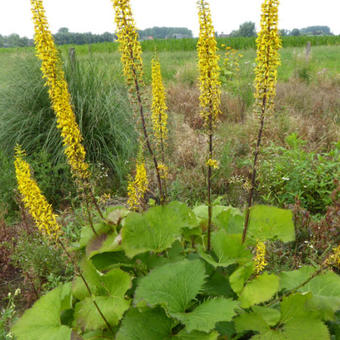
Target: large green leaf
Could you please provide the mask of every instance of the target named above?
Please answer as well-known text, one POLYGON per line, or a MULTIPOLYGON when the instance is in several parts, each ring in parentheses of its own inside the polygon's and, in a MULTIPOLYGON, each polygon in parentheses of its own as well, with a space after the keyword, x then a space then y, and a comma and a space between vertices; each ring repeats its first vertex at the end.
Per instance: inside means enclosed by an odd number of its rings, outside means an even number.
POLYGON ((203 333, 204 332, 195 331, 190 333, 186 333, 185 329, 183 330, 175 336, 171 337, 171 340, 217 340, 218 338, 218 333, 215 331, 214 331, 209 334, 203 333))
POLYGON ((311 277, 311 275, 317 270, 313 267, 309 266, 304 266, 300 268, 300 269, 292 271, 284 271, 279 274, 280 280, 280 289, 291 290, 295 289, 296 288, 301 284, 311 277))
POLYGON ((15 324, 12 329, 13 334, 16 336, 17 340, 71 340, 71 328, 61 324, 60 316, 63 309, 63 307, 69 304, 64 301, 69 301, 71 293, 71 288, 70 284, 66 284, 51 291, 37 301, 32 308, 27 310, 19 320, 15 324))
MULTIPOLYGON (((335 272, 328 271, 317 276, 305 285, 299 288, 298 291, 304 293, 311 292, 313 296, 309 302, 310 308, 313 308, 321 313, 323 319, 328 320, 333 319, 334 315, 334 312, 340 309, 340 276, 334 273, 335 272)), ((316 270, 312 267, 305 266, 297 270, 289 272, 283 272, 280 274, 281 282, 281 289, 291 290, 296 288, 300 285, 308 280, 316 270)))
POLYGON ((235 320, 235 324, 236 328, 239 333, 246 331, 254 331, 259 332, 262 334, 270 333, 271 327, 276 325, 279 321, 281 316, 279 311, 275 309, 266 307, 258 306, 252 306, 253 312, 248 313, 244 313, 239 316, 235 320))
MULTIPOLYGON (((92 294, 96 296, 112 296, 123 297, 125 293, 131 286, 131 278, 129 274, 125 272, 118 268, 115 268, 105 274, 98 272, 91 262, 86 260, 83 260, 81 265, 82 273, 85 278, 90 289, 92 294)), ((90 296, 87 288, 83 281, 80 277, 76 277, 73 282, 72 290, 74 297, 80 300, 90 296)))
MULTIPOLYGON (((201 225, 203 224, 207 224, 208 220, 208 206, 206 205, 199 205, 201 206, 196 206, 193 210, 194 213, 198 220, 201 225)), ((222 212, 228 209, 229 207, 218 205, 214 205, 212 211, 213 215, 212 216, 213 221, 215 222, 215 218, 222 212)))
POLYGON ((179 238, 181 234, 181 230, 186 227, 194 227, 197 225, 197 221, 191 209, 188 208, 185 204, 178 202, 173 202, 165 206, 159 206, 151 208, 143 214, 131 213, 126 218, 122 232, 122 246, 128 256, 132 257, 147 251, 162 252, 171 246, 175 240, 179 238))
MULTIPOLYGON (((74 249, 81 249, 86 247, 90 240, 96 237, 97 237, 93 232, 91 226, 87 225, 82 227, 79 243, 73 243, 74 249)), ((110 231, 110 226, 106 224, 103 222, 99 223, 97 223, 93 226, 97 234, 97 235, 101 235, 105 233, 110 231)))
POLYGON ((241 293, 246 282, 250 277, 254 271, 255 267, 253 262, 252 261, 242 266, 237 269, 230 275, 229 280, 231 287, 235 293, 239 294, 241 293))
POLYGON ((235 325, 238 332, 253 331, 260 333, 251 338, 255 340, 300 340, 323 339, 328 340, 330 339, 328 330, 326 326, 318 317, 318 312, 311 310, 309 304, 312 298, 311 293, 305 295, 298 293, 284 298, 280 305, 281 309, 281 318, 278 310, 262 306, 252 306, 253 312, 249 313, 244 313, 235 319, 235 325), (278 324, 279 327, 273 327, 278 324))
POLYGON ((232 264, 237 263, 241 264, 246 263, 250 261, 252 257, 251 253, 245 246, 242 242, 242 234, 227 234, 227 231, 221 230, 216 232, 212 233, 212 239, 211 243, 213 252, 216 256, 217 260, 215 261, 213 257, 205 253, 202 248, 199 253, 202 258, 215 267, 226 267, 232 264))
POLYGON ((74 323, 79 327, 86 330, 90 330, 103 329, 107 327, 106 323, 95 306, 94 301, 95 301, 108 323, 112 326, 117 325, 119 321, 122 317, 125 311, 129 308, 130 304, 127 300, 119 297, 103 296, 92 298, 86 298, 75 305, 75 311, 74 316, 75 320, 74 323))
POLYGON ((284 327, 284 334, 287 340, 309 340, 313 339, 318 340, 331 340, 330 335, 327 327, 321 320, 317 320, 309 318, 301 319, 303 318, 297 318, 286 323, 284 327))
POLYGON ((330 320, 334 318, 334 313, 338 310, 340 310, 340 276, 333 272, 329 271, 317 276, 313 279, 307 284, 300 288, 299 291, 305 293, 310 292, 314 295, 311 301, 311 305, 316 309, 322 314, 323 319, 330 320))
POLYGON ((257 277, 246 285, 240 295, 241 307, 246 308, 270 300, 279 289, 279 277, 273 274, 269 274, 265 272, 261 275, 257 277))
POLYGON ((276 208, 276 207, 260 205, 256 205, 251 208, 247 238, 249 239, 265 241, 266 240, 273 240, 277 239, 286 242, 295 241, 295 230, 292 216, 292 212, 289 210, 276 208))
POLYGON ((109 270, 113 268, 128 267, 132 267, 134 266, 132 260, 127 257, 123 251, 118 251, 120 252, 107 252, 95 255, 96 256, 91 257, 91 261, 95 268, 100 271, 104 271, 109 270))
POLYGON ((305 294, 297 293, 287 297, 283 297, 283 299, 280 305, 282 317, 281 318, 281 322, 286 323, 292 320, 299 318, 317 318, 317 313, 313 312, 309 307, 309 304, 312 298, 312 293, 305 294))
POLYGON ((110 232, 112 233, 105 233, 91 239, 88 243, 86 247, 86 254, 88 258, 92 258, 94 256, 98 254, 115 251, 117 251, 117 252, 122 250, 122 248, 120 244, 121 240, 120 236, 116 233, 114 232, 110 232))
POLYGON ((115 225, 116 225, 122 221, 130 212, 126 207, 122 206, 114 206, 112 207, 108 207, 104 213, 104 218, 105 218, 115 225))
POLYGON ((171 334, 171 330, 173 325, 173 320, 169 319, 161 308, 157 308, 155 309, 149 309, 142 311, 137 310, 139 309, 130 309, 127 313, 123 319, 119 330, 116 336, 116 340, 162 340, 169 339, 171 334))
POLYGON ((225 321, 230 321, 236 313, 235 310, 238 306, 238 302, 231 299, 219 298, 215 299, 207 300, 201 304, 191 312, 187 313, 173 313, 172 316, 178 319, 185 325, 188 332, 191 332, 195 330, 199 331, 208 332, 215 328, 215 323, 225 321))
POLYGON ((287 339, 297 340, 322 339, 330 339, 328 330, 326 326, 319 318, 319 311, 311 309, 310 303, 313 298, 312 293, 302 294, 298 293, 284 298, 280 305, 281 311, 281 321, 284 325, 283 332, 287 339))
POLYGON ((241 333, 247 331, 254 331, 262 333, 264 333, 270 330, 270 327, 262 317, 262 316, 254 312, 250 312, 252 313, 243 313, 236 318, 234 319, 236 329, 238 333, 241 333))
POLYGON ((187 309, 191 302, 202 289, 205 278, 205 268, 203 263, 199 260, 188 261, 190 260, 184 260, 179 262, 167 264, 156 268, 150 272, 147 276, 141 279, 137 287, 135 295, 135 304, 143 302, 148 304, 150 306, 163 305, 170 313, 183 312, 187 309))
POLYGON ((228 209, 223 211, 217 215, 214 221, 217 227, 221 229, 222 227, 227 233, 232 234, 242 234, 244 223, 244 216, 239 209, 231 207, 228 207, 228 209))
POLYGON ((213 272, 213 273, 208 279, 207 277, 206 283, 204 286, 202 294, 212 297, 222 296, 227 297, 234 297, 235 294, 234 294, 232 289, 231 289, 229 281, 225 273, 221 271, 217 270, 213 272))

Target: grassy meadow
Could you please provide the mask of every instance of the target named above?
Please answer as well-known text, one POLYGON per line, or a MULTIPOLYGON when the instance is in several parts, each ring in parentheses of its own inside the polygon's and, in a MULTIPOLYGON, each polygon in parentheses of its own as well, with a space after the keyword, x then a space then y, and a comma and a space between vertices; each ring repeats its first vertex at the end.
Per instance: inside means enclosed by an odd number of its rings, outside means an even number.
MULTIPOLYGON (((269 269, 273 271, 297 269, 306 264, 319 263, 320 254, 340 242, 339 221, 340 135, 340 37, 310 38, 284 38, 279 70, 275 111, 266 123, 258 173, 258 187, 254 202, 292 210, 297 233, 295 245, 291 247, 277 241, 268 244, 269 269), (311 53, 307 57, 305 44, 312 39, 311 53)), ((0 240, 4 241, 0 247, 0 302, 9 314, 6 324, 15 318, 7 304, 7 294, 21 288, 20 296, 15 298, 19 314, 47 291, 72 279, 73 271, 72 263, 58 250, 53 249, 35 232, 31 218, 27 216, 19 203, 13 164, 13 148, 17 142, 25 145, 35 175, 44 193, 60 216, 59 220, 70 242, 79 242, 80 226, 85 218, 85 210, 74 184, 64 156, 55 121, 33 49, 0 49, 0 240)), ((100 44, 89 46, 76 46, 76 63, 69 59, 67 45, 60 48, 72 99, 95 181, 95 194, 103 206, 114 206, 126 203, 128 177, 134 170, 138 142, 134 127, 135 117, 129 104, 129 95, 125 87, 121 63, 116 44, 100 44)), ((203 123, 200 117, 196 40, 143 42, 144 79, 146 84, 145 104, 148 109, 151 102, 151 63, 156 45, 166 89, 169 121, 169 139, 166 161, 169 166, 168 194, 170 200, 179 200, 194 208, 205 202, 206 190, 205 150, 207 137, 203 132, 203 123)), ((254 38, 236 40, 220 39, 218 43, 222 76, 221 119, 214 139, 216 147, 215 152, 220 164, 213 177, 212 191, 215 204, 242 209, 246 204, 252 157, 259 123, 253 112, 254 72, 256 54, 254 38), (237 49, 240 71, 226 70, 224 64, 225 52, 222 43, 237 49)), ((156 176, 152 173, 150 179, 151 192, 156 190, 156 176)))

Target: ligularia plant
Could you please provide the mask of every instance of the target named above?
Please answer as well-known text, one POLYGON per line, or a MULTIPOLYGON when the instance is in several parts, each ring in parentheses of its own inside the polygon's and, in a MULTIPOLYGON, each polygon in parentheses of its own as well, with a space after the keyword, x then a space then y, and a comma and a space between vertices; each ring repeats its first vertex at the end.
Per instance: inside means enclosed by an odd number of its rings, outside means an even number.
POLYGON ((129 88, 130 97, 134 106, 136 107, 141 121, 141 128, 146 147, 154 163, 161 202, 165 201, 165 195, 163 190, 160 170, 157 158, 153 148, 151 142, 147 128, 147 124, 144 110, 143 97, 143 89, 144 85, 143 76, 143 69, 142 52, 140 43, 138 40, 138 35, 130 4, 130 0, 112 0, 115 13, 115 20, 117 28, 117 33, 119 44, 119 48, 126 82, 129 88))
POLYGON ((218 63, 219 57, 217 53, 217 45, 215 37, 215 31, 212 22, 210 8, 208 4, 205 0, 198 1, 199 17, 199 25, 200 27, 199 38, 197 46, 199 62, 200 105, 201 111, 201 115, 204 121, 204 125, 208 136, 208 159, 206 163, 208 170, 208 174, 207 178, 208 184, 208 232, 207 249, 210 250, 210 239, 212 223, 211 181, 212 179, 212 170, 219 167, 217 160, 213 159, 213 132, 221 112, 220 109, 221 84, 219 79, 220 73, 220 69, 218 63))
MULTIPOLYGON (((165 95, 158 59, 152 62, 152 87, 153 95, 152 116, 145 117, 142 96, 143 74, 140 44, 128 0, 113 0, 125 78, 139 110, 143 134, 134 177, 128 184, 128 209, 124 206, 106 207, 102 219, 95 215, 91 224, 83 223, 78 241, 64 246, 56 218, 31 175, 29 166, 24 160, 24 152, 17 147, 15 163, 19 189, 25 204, 39 228, 56 240, 74 264, 76 274, 72 282, 64 283, 40 298, 13 326, 12 331, 17 340, 218 340, 227 339, 276 340, 331 339, 329 331, 340 307, 340 278, 331 268, 340 266, 340 246, 325 253, 318 264, 306 265, 294 271, 275 271, 269 262, 270 249, 266 257, 266 245, 274 246, 277 241, 286 243, 295 241, 295 229, 291 210, 261 205, 252 205, 252 196, 255 184, 256 166, 265 117, 273 108, 280 43, 277 33, 278 0, 264 0, 260 35, 257 40, 258 46, 256 77, 256 110, 260 119, 260 129, 254 163, 252 189, 247 211, 211 202, 211 187, 212 169, 219 167, 213 153, 213 136, 220 112, 220 87, 217 48, 209 7, 206 1, 200 0, 198 4, 200 25, 198 48, 200 79, 200 107, 209 143, 206 164, 208 168, 208 204, 192 208, 184 203, 174 201, 165 204, 161 180, 166 177, 167 168, 156 160, 147 131, 145 118, 151 118, 154 134, 152 139, 163 152, 168 134, 165 95), (147 148, 156 168, 162 205, 154 205, 146 210, 145 193, 150 190, 143 149, 147 148)), ((52 48, 50 61, 49 47, 42 43, 38 50, 43 54, 43 69, 52 86, 56 73, 61 80, 61 71, 56 66, 56 51, 52 48)), ((36 24, 39 32, 45 32, 46 21, 42 15, 42 1, 32 1, 36 9, 36 24)), ((60 115, 70 112, 65 100, 57 101, 60 115)), ((88 178, 87 167, 77 163, 74 172, 80 172, 82 178, 88 178)), ((51 89, 53 101, 58 94, 66 95, 64 82, 61 90, 51 89)), ((71 142, 80 142, 81 137, 71 142)))
POLYGON ((257 46, 257 53, 255 73, 255 112, 258 114, 260 123, 254 156, 251 179, 251 186, 249 191, 243 235, 243 241, 245 241, 249 223, 250 213, 250 207, 252 206, 253 198, 256 186, 256 171, 258 158, 260 153, 260 149, 264 126, 265 118, 273 109, 276 92, 277 76, 277 70, 280 63, 279 49, 281 48, 281 41, 278 30, 278 12, 279 0, 265 0, 262 5, 261 24, 261 30, 256 40, 257 46))

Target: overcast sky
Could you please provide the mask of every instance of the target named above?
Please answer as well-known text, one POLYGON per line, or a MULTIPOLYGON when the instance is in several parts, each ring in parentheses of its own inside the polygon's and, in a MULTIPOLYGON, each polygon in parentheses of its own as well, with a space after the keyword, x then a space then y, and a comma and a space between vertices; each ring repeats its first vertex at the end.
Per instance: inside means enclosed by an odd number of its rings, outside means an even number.
MULTIPOLYGON (((55 33, 61 27, 67 27, 73 32, 91 32, 95 33, 114 32, 115 28, 112 4, 111 0, 44 0, 45 7, 52 32, 55 33)), ((143 29, 155 26, 167 26, 186 27, 190 29, 197 35, 198 31, 196 0, 131 0, 132 7, 138 28, 143 29)), ((340 34, 340 0, 281 0, 280 11, 280 28, 292 29, 315 25, 329 25, 333 33, 340 34)), ((210 0, 215 30, 219 32, 229 33, 233 30, 238 28, 240 24, 246 21, 254 21, 258 29, 259 23, 260 9, 262 0, 210 0)), ((0 0, 0 34, 5 35, 17 33, 21 36, 33 37, 33 29, 30 10, 30 0, 0 0)))

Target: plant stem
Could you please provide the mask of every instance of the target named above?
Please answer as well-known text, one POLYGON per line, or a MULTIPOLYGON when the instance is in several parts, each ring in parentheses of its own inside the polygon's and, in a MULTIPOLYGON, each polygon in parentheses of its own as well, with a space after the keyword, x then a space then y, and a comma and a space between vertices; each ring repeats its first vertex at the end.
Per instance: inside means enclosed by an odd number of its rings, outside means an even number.
MULTIPOLYGON (((58 241, 62 248, 73 264, 75 268, 77 273, 82 280, 87 289, 90 296, 92 297, 92 292, 90 288, 88 283, 83 275, 80 270, 77 264, 74 260, 70 253, 67 250, 65 246, 61 240, 59 238, 58 241)), ((92 301, 101 317, 105 323, 108 329, 114 334, 113 330, 111 326, 104 315, 100 308, 94 299, 93 297, 92 301)))
MULTIPOLYGON (((212 166, 208 164, 208 235, 207 250, 210 251, 211 245, 211 238, 212 218, 212 209, 213 209, 211 201, 211 184, 212 170, 212 166)), ((209 122, 210 127, 209 138, 209 159, 212 159, 213 151, 213 144, 212 123, 212 117, 210 113, 209 122)))
POLYGON ((95 229, 93 223, 92 213, 91 213, 89 205, 88 196, 86 193, 87 192, 84 192, 85 198, 86 207, 88 218, 90 225, 91 228, 93 232, 97 237, 98 235, 98 234, 95 229))
MULTIPOLYGON (((154 165, 156 172, 158 185, 159 189, 160 199, 161 204, 165 203, 164 202, 164 195, 163 193, 161 180, 160 173, 157 160, 150 143, 148 132, 147 132, 143 105, 141 97, 140 89, 138 81, 136 72, 134 68, 132 68, 132 71, 134 76, 134 80, 137 98, 142 125, 143 132, 145 140, 149 153, 153 160, 154 165)), ((133 58, 132 51, 131 52, 131 58, 133 58)))
POLYGON ((243 232, 242 239, 242 243, 244 243, 246 238, 247 233, 249 224, 250 211, 251 205, 252 207, 254 193, 256 185, 256 175, 257 171, 256 170, 258 158, 260 151, 260 147, 263 133, 264 125, 264 121, 266 106, 266 99, 267 101, 266 93, 266 89, 264 95, 262 102, 261 114, 260 121, 260 126, 258 134, 256 148, 254 154, 253 167, 252 165, 251 187, 249 193, 246 210, 246 214, 245 219, 243 232))
POLYGON ((102 212, 94 195, 94 193, 91 186, 89 186, 88 191, 92 200, 93 203, 95 207, 98 212, 100 217, 104 220, 105 220, 105 219, 102 212))

